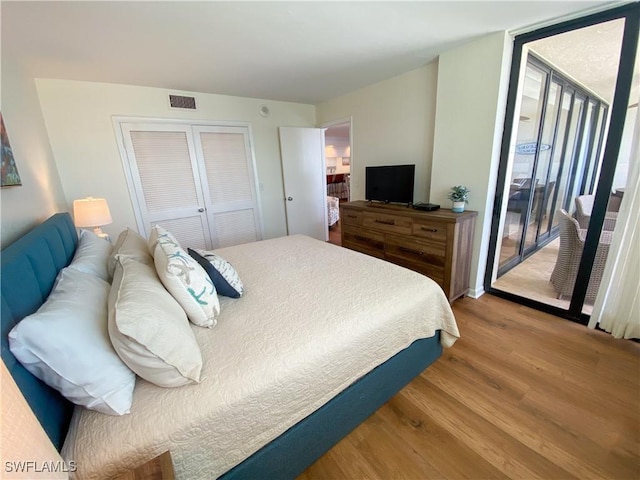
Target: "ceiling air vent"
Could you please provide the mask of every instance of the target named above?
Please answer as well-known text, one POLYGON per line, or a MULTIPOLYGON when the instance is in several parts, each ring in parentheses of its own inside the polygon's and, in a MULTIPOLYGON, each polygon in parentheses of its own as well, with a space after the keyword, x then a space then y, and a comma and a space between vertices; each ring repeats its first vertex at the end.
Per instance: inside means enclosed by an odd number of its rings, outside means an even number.
POLYGON ((169 95, 170 105, 173 108, 190 109, 195 110, 196 108, 195 98, 193 97, 173 95, 169 95))

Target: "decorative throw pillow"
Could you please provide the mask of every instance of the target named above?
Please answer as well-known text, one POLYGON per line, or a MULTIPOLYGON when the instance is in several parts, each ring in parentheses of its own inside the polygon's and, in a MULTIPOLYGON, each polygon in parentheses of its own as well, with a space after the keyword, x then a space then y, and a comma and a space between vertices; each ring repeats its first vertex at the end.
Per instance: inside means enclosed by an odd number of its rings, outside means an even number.
POLYGON ((130 257, 120 256, 117 260, 108 302, 109 318, 109 335, 114 347, 124 362, 135 372, 146 380, 162 387, 176 387, 200 381, 200 371, 202 367, 202 356, 187 317, 181 307, 163 287, 153 266, 144 264, 130 257))
POLYGON ((221 257, 213 252, 197 249, 192 249, 188 248, 188 254, 192 257, 203 267, 213 282, 218 294, 233 298, 240 298, 244 292, 243 284, 237 272, 231 264, 221 257))
POLYGON ((107 414, 118 415, 129 414, 136 375, 119 359, 110 341, 107 326, 107 299, 110 284, 94 275, 66 267, 59 274, 53 291, 37 312, 24 318, 9 333, 10 350, 26 369, 74 403, 107 414))
POLYGON ((136 232, 128 228, 120 233, 107 262, 107 267, 109 275, 113 278, 116 262, 116 255, 124 255, 132 257, 139 261, 153 266, 153 257, 149 252, 146 240, 136 232))
POLYGON ((87 230, 80 230, 78 246, 76 250, 75 254, 69 267, 82 272, 95 275, 104 280, 110 283, 112 275, 108 273, 107 265, 107 261, 113 249, 112 245, 107 241, 99 237, 92 232, 87 230))
POLYGON ((215 286, 203 268, 182 248, 174 237, 160 226, 153 226, 153 231, 157 240, 154 253, 154 261, 159 278, 166 288, 182 307, 186 313, 190 321, 199 326, 211 328, 216 325, 216 317, 219 313, 220 307, 215 286))
POLYGON ((162 285, 153 267, 137 261, 132 257, 118 256, 113 283, 108 300, 109 322, 109 334, 114 347, 124 362, 141 377, 157 385, 164 387, 175 387, 200 381, 200 373, 202 366, 201 353, 184 311, 162 285))
POLYGON ((159 225, 154 225, 151 230, 148 241, 149 251, 153 257, 155 253, 155 248, 158 242, 159 236, 160 234, 166 240, 173 242, 179 245, 178 240, 168 231, 159 225))

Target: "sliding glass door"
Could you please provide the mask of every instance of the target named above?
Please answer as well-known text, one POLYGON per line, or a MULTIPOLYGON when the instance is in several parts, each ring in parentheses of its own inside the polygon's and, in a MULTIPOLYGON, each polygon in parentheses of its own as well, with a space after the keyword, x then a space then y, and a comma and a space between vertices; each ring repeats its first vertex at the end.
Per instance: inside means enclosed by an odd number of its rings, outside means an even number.
POLYGON ((528 220, 533 193, 537 182, 533 182, 536 156, 538 152, 537 141, 533 140, 538 138, 544 106, 545 88, 547 81, 547 74, 535 66, 528 64, 525 75, 521 111, 518 122, 515 158, 512 167, 512 176, 509 189, 509 198, 507 208, 507 214, 503 229, 500 268, 507 270, 518 263, 522 257, 524 246, 524 240, 528 232, 528 220))
POLYGON ((625 157, 625 132, 630 131, 627 112, 637 108, 640 72, 634 72, 640 27, 640 4, 634 3, 516 37, 492 224, 485 290, 584 323, 597 294, 613 231, 621 226, 616 222, 618 209, 625 193, 625 182, 631 159, 625 157))
POLYGON ((529 54, 527 58, 525 77, 520 104, 520 112, 516 133, 515 153, 513 158, 505 221, 503 225, 500 260, 498 276, 502 275, 520 263, 559 235, 557 211, 561 208, 573 213, 573 198, 585 193, 591 193, 595 162, 600 156, 602 144, 594 139, 604 128, 606 116, 598 113, 607 111, 608 103, 565 77, 533 54, 529 54))

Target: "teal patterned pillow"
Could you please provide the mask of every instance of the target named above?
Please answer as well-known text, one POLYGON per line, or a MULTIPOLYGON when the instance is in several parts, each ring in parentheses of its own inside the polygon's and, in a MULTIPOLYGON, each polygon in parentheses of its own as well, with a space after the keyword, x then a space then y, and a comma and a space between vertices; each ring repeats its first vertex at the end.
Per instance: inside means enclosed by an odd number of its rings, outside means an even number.
POLYGON ((237 272, 231 264, 221 257, 213 252, 197 249, 192 249, 188 248, 188 254, 192 257, 203 267, 213 282, 218 294, 233 298, 240 298, 244 292, 243 284, 237 272))
POLYGON ((190 321, 196 325, 210 328, 216 325, 216 317, 219 313, 220 307, 215 286, 207 273, 180 245, 174 237, 160 226, 153 226, 153 234, 157 241, 154 251, 154 261, 159 278, 165 287, 182 307, 190 321))

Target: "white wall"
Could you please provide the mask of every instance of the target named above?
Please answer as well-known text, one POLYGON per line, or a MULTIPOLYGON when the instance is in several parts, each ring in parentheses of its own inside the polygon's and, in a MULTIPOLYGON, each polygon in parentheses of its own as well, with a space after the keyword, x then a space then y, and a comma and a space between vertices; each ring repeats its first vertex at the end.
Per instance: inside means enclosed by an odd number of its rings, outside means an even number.
POLYGON ((2 81, 1 110, 16 163, 23 186, 3 187, 0 191, 1 218, 0 246, 7 246, 28 230, 54 213, 66 210, 66 204, 61 183, 51 150, 40 107, 34 80, 19 68, 17 64, 5 53, 2 59, 1 77, 2 81))
POLYGON ((504 121, 512 47, 512 38, 505 32, 498 32, 480 38, 439 55, 438 82, 430 201, 448 207, 447 193, 452 186, 463 184, 471 189, 468 208, 479 212, 476 223, 470 282, 471 296, 481 295, 483 291, 483 281, 487 258, 493 205, 504 121))
POLYGON ((104 197, 108 200, 114 223, 102 229, 113 236, 127 226, 137 228, 111 118, 116 116, 249 122, 252 127, 264 225, 264 238, 272 238, 286 234, 283 185, 278 134, 278 126, 315 127, 315 108, 309 105, 209 94, 187 92, 135 86, 47 79, 37 79, 36 84, 54 156, 58 166, 68 205, 75 199, 87 196, 104 197), (169 109, 168 100, 169 93, 175 93, 195 96, 198 109, 194 112, 169 109), (262 103, 268 105, 271 112, 268 118, 259 115, 259 107, 262 103))
POLYGON ((336 167, 334 173, 338 174, 349 173, 350 171, 350 165, 343 165, 343 158, 350 159, 350 144, 349 137, 331 136, 328 130, 325 136, 325 154, 327 167, 332 166, 336 167))
POLYGON ((630 166, 631 156, 631 149, 634 132, 635 123, 637 115, 638 107, 636 102, 636 106, 627 109, 621 142, 619 155, 614 178, 612 186, 612 190, 626 187, 628 176, 631 170, 630 166))
POLYGON ((414 201, 426 201, 429 197, 437 78, 438 64, 433 62, 423 67, 393 78, 368 86, 346 95, 316 105, 318 125, 352 116, 351 176, 351 198, 355 200, 364 199, 365 191, 364 175, 365 166, 411 164, 416 164, 416 177, 414 193, 414 201))

